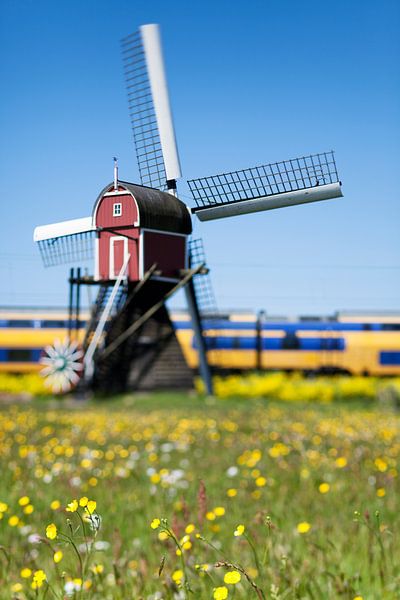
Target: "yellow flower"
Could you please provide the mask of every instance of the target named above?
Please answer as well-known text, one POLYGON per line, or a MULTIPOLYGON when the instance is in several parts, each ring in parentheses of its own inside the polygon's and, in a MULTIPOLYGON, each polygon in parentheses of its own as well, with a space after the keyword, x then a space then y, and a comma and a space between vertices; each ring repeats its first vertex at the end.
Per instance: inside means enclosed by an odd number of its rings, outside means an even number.
POLYGON ((95 564, 97 565, 93 565, 92 568, 93 573, 98 574, 102 574, 104 570, 104 566, 101 564, 95 564))
POLYGON ((76 512, 78 508, 78 502, 75 498, 74 500, 73 500, 67 505, 66 510, 68 512, 76 512))
POLYGON ((57 528, 55 524, 53 522, 46 527, 46 537, 51 540, 55 539, 57 536, 57 528))
POLYGON ((32 572, 30 568, 23 568, 20 572, 21 577, 24 578, 29 578, 32 574, 32 572))
POLYGON ((21 583, 18 582, 18 583, 13 584, 11 587, 11 591, 15 593, 22 591, 23 587, 21 583))
POLYGON ((352 599, 354 600, 363 600, 363 597, 359 595, 357 595, 357 596, 352 599))
POLYGON ((221 516, 225 515, 225 508, 220 506, 219 506, 215 508, 214 509, 213 513, 214 512, 216 516, 221 516))
POLYGON ((162 531, 158 533, 158 538, 160 541, 164 541, 169 538, 169 534, 167 532, 163 531, 162 531))
POLYGON ((8 509, 8 505, 6 503, 2 502, 0 502, 0 513, 3 513, 7 511, 8 509))
POLYGON ((321 494, 326 494, 330 489, 330 484, 325 482, 324 482, 320 484, 318 489, 321 494))
POLYGON ((386 491, 385 488, 378 488, 376 492, 376 495, 379 497, 383 497, 386 495, 386 491))
POLYGON ((31 586, 34 589, 40 588, 43 584, 45 580, 46 581, 47 577, 44 571, 40 569, 40 570, 35 571, 33 575, 33 580, 31 586))
POLYGON ((206 516, 207 520, 211 521, 215 520, 216 516, 215 512, 213 511, 208 511, 206 514, 206 516))
POLYGON ((233 571, 229 571, 225 574, 224 579, 224 583, 231 584, 235 584, 239 583, 241 579, 241 573, 235 570, 233 571))
POLYGON ((96 509, 97 504, 96 501, 90 500, 87 503, 86 507, 85 507, 89 514, 93 514, 93 513, 96 509))
POLYGON ((256 568, 252 567, 248 567, 247 570, 248 575, 253 579, 256 579, 258 576, 258 570, 256 568))
POLYGON ((297 526, 297 531, 302 534, 304 534, 308 532, 311 528, 311 524, 307 522, 300 522, 297 526))
POLYGON ((59 563, 62 559, 63 558, 63 554, 61 550, 59 550, 55 552, 53 556, 53 559, 55 563, 59 563))
POLYGON ((214 588, 214 591, 213 596, 214 600, 225 600, 228 596, 228 589, 225 587, 227 586, 219 586, 221 587, 214 588))
POLYGON ((202 564, 197 564, 195 565, 195 569, 202 572, 206 572, 210 570, 210 565, 206 563, 202 564))
POLYGON ((33 513, 34 509, 33 505, 29 504, 28 505, 24 507, 24 512, 25 514, 29 514, 33 513))
POLYGON ((180 585, 181 582, 183 577, 183 571, 181 570, 177 570, 173 572, 172 577, 173 581, 178 585, 180 585))
POLYGON ((267 481, 265 477, 261 476, 256 478, 255 482, 258 487, 262 487, 266 485, 267 481))
POLYGON ((231 488, 227 490, 227 496, 230 497, 235 497, 237 494, 237 490, 235 488, 231 488))
POLYGON ((239 537, 239 536, 243 535, 243 534, 245 530, 245 526, 243 525, 238 525, 235 531, 234 530, 234 535, 235 537, 239 537))
POLYGON ((60 508, 61 504, 59 500, 55 500, 51 502, 50 507, 53 510, 58 510, 60 508))
POLYGON ((89 500, 88 499, 86 496, 84 496, 80 498, 79 502, 79 506, 84 507, 86 507, 88 503, 89 500))
POLYGON ((22 506, 27 506, 25 505, 29 504, 30 500, 28 496, 22 496, 18 501, 19 505, 22 506))
POLYGON ((18 525, 19 524, 19 520, 18 516, 14 515, 13 515, 9 518, 8 522, 11 527, 14 527, 18 525))
POLYGON ((384 472, 387 471, 388 466, 386 461, 379 457, 376 459, 375 459, 374 463, 376 467, 380 472, 384 472))
POLYGON ((336 466, 339 468, 344 468, 347 464, 347 459, 344 457, 338 457, 335 462, 336 466))
POLYGON ((152 529, 156 529, 160 526, 161 522, 160 519, 156 518, 154 518, 151 523, 150 526, 152 529))
POLYGON ((195 529, 195 525, 191 523, 187 525, 185 529, 185 533, 188 534, 192 533, 195 529))

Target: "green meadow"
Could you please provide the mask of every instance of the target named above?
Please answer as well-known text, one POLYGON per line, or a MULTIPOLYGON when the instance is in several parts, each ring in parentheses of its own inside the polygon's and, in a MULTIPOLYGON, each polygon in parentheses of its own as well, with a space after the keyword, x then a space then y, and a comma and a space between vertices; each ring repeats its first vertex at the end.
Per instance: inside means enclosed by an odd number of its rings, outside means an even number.
POLYGON ((399 416, 392 408, 358 402, 326 404, 279 402, 263 399, 209 399, 184 394, 162 393, 88 402, 69 400, 38 399, 22 404, 3 405, 0 414, 0 574, 2 599, 126 599, 161 600, 208 599, 400 599, 398 455, 400 451, 399 416))

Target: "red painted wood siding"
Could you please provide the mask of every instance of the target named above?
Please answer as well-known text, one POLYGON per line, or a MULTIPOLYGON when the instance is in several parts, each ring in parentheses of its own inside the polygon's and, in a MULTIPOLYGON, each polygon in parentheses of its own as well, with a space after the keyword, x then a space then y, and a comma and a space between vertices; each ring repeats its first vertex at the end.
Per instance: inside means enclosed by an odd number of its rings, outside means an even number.
POLYGON ((100 232, 99 243, 99 278, 102 280, 106 280, 110 279, 110 238, 120 234, 127 236, 128 242, 128 251, 130 255, 128 270, 128 278, 132 281, 139 281, 138 243, 139 231, 137 228, 122 229, 119 233, 118 231, 112 232, 106 231, 100 232))
POLYGON ((113 270, 115 276, 119 274, 123 266, 126 256, 125 257, 126 245, 124 239, 119 239, 111 238, 111 245, 112 249, 111 254, 109 254, 113 256, 113 263, 115 263, 110 266, 113 270))
POLYGON ((162 276, 169 277, 177 277, 179 269, 184 269, 186 266, 185 262, 186 252, 186 237, 149 231, 143 231, 143 238, 144 266, 144 273, 156 262, 158 266, 157 269, 162 271, 162 276))
POLYGON ((113 274, 113 268, 119 272, 124 260, 124 246, 123 242, 114 242, 114 265, 110 265, 111 239, 116 236, 126 236, 128 240, 128 245, 127 249, 130 255, 128 270, 128 278, 132 281, 137 281, 139 277, 138 248, 138 241, 139 233, 138 228, 132 225, 138 220, 138 216, 136 204, 132 196, 127 193, 126 195, 106 196, 101 199, 97 207, 95 223, 97 227, 108 228, 112 228, 112 231, 100 231, 99 236, 99 276, 100 280, 107 280, 111 278, 113 274), (121 204, 121 216, 113 216, 113 206, 117 203, 121 204))
POLYGON ((101 199, 98 205, 96 213, 96 226, 101 227, 117 227, 129 225, 133 225, 138 219, 136 204, 131 194, 126 195, 106 196, 101 199), (113 217, 113 205, 119 202, 122 206, 122 212, 121 216, 113 217))

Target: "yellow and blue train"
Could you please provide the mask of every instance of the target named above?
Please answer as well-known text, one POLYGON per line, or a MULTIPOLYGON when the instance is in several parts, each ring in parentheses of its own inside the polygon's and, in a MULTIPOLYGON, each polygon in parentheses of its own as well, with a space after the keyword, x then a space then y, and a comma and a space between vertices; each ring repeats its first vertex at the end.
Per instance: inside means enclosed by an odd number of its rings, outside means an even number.
MULTIPOLYGON (((400 375, 400 313, 368 315, 339 313, 330 318, 275 318, 235 312, 206 318, 203 324, 210 365, 218 372, 238 372, 248 370, 284 370, 310 372, 340 372, 354 374, 385 375, 400 375)), ((39 358, 44 347, 57 339, 64 339, 68 333, 69 321, 67 311, 60 309, 0 308, 0 372, 27 372, 40 370, 39 358)), ((174 312, 171 317, 188 366, 197 369, 197 350, 189 316, 183 312, 174 312)), ((88 313, 82 313, 78 323, 73 326, 78 339, 83 340, 88 313)))

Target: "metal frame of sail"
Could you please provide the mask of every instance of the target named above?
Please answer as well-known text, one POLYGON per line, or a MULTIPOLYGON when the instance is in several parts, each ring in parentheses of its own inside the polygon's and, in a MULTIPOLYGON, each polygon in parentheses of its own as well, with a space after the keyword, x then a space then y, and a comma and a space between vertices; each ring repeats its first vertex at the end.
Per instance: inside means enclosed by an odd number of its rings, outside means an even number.
POLYGON ((93 230, 37 241, 39 249, 45 267, 50 267, 59 265, 79 262, 93 259, 94 253, 93 249, 96 232, 93 230))
POLYGON ((188 185, 197 206, 193 211, 194 212, 204 207, 226 204, 302 190, 339 182, 333 151, 330 151, 241 170, 197 179, 189 180, 188 185))
POLYGON ((163 190, 167 190, 166 179, 167 181, 158 127, 148 74, 144 50, 140 32, 138 31, 121 40, 130 119, 131 123, 137 157, 140 179, 143 185, 163 190))

